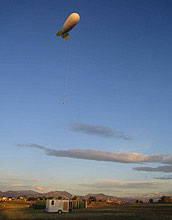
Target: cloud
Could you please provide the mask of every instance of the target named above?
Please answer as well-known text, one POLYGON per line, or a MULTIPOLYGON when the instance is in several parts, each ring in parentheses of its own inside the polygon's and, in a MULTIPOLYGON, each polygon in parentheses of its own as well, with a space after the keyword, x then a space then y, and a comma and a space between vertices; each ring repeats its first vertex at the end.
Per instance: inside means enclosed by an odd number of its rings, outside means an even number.
POLYGON ((157 182, 149 181, 136 181, 130 182, 118 181, 114 181, 109 180, 105 181, 97 182, 91 184, 89 183, 83 183, 78 185, 85 187, 94 188, 101 190, 104 189, 104 190, 111 189, 119 188, 126 189, 154 189, 159 188, 157 184, 157 182))
POLYGON ((35 186, 37 187, 32 187, 32 189, 39 190, 40 191, 44 191, 44 188, 39 186, 35 186))
POLYGON ((172 175, 168 175, 170 176, 158 177, 154 178, 156 179, 163 180, 172 180, 172 175))
POLYGON ((43 150, 46 150, 47 148, 40 145, 34 144, 18 144, 19 147, 26 147, 35 148, 43 150))
MULTIPOLYGON (((138 167, 132 168, 135 170, 140 171, 155 172, 167 172, 165 173, 170 172, 172 172, 172 166, 160 166, 156 167, 155 168, 153 167, 138 167)), ((169 160, 167 158, 166 162, 167 164, 169 160)), ((163 161, 162 162, 163 164, 163 161)), ((165 161, 164 162, 165 164, 165 161)))
POLYGON ((77 191, 81 189, 79 188, 70 188, 67 190, 71 191, 69 190, 74 190, 77 191))
POLYGON ((13 184, 10 186, 17 187, 26 187, 26 186, 19 184, 13 184))
POLYGON ((6 176, 8 177, 3 177, 1 178, 1 182, 3 182, 11 184, 18 182, 23 183, 21 184, 30 183, 34 183, 39 182, 39 179, 32 179, 26 178, 14 177, 10 177, 6 176))
POLYGON ((39 180, 37 179, 29 179, 25 178, 27 179, 23 178, 5 178, 9 181, 15 181, 28 182, 39 182, 39 180))
POLYGON ((33 186, 18 184, 13 184, 10 186, 18 188, 22 187, 23 189, 23 187, 29 189, 37 190, 42 191, 44 191, 44 188, 39 186, 33 186))
MULTIPOLYGON (((18 146, 23 147, 36 148, 44 151, 46 155, 50 156, 71 158, 88 160, 101 161, 109 162, 126 163, 142 163, 146 162, 171 164, 172 162, 172 157, 169 156, 165 154, 155 155, 150 156, 148 155, 133 153, 127 153, 111 152, 92 150, 75 149, 63 150, 57 150, 48 148, 35 144, 29 144, 21 145, 21 144, 18 146)), ((148 167, 137 167, 133 169, 138 171, 146 169, 149 169, 145 171, 147 171, 152 170, 148 167)), ((171 168, 171 166, 163 166, 167 168, 171 168)), ((157 169, 155 168, 151 168, 153 169, 157 169)), ((168 172, 172 172, 172 171, 168 171, 168 172)))
POLYGON ((106 126, 97 126, 85 124, 75 123, 70 125, 70 129, 73 131, 83 133, 85 134, 98 136, 106 138, 116 138, 126 140, 132 140, 132 138, 131 137, 127 135, 122 132, 113 130, 110 128, 106 126))

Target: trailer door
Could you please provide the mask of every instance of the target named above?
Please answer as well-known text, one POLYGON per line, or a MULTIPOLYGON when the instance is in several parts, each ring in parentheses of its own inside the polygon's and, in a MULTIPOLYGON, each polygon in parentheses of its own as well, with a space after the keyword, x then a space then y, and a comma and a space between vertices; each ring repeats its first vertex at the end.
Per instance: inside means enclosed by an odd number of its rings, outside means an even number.
POLYGON ((63 205, 63 211, 68 211, 68 202, 64 202, 63 205))

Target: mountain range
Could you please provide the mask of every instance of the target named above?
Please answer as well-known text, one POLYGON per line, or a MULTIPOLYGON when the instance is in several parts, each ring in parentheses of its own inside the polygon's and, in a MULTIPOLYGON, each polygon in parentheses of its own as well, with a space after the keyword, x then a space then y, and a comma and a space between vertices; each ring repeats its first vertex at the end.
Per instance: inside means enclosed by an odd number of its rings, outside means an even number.
MULTIPOLYGON (((49 197, 56 198, 61 197, 65 199, 72 199, 73 195, 66 191, 52 191, 45 193, 41 193, 31 190, 25 190, 21 191, 9 191, 1 192, 0 190, 0 197, 10 197, 14 198, 21 197, 32 197, 36 198, 41 197, 49 197)), ((77 198, 82 199, 88 199, 90 197, 94 197, 98 200, 107 200, 114 201, 118 200, 118 198, 114 196, 110 196, 103 194, 88 194, 84 196, 79 196, 78 194, 77 198)))
MULTIPOLYGON (((32 197, 37 198, 39 197, 54 198, 62 197, 64 199, 72 199, 73 195, 66 191, 52 191, 45 193, 41 193, 31 190, 13 191, 9 191, 11 190, 3 192, 1 190, 0 193, 0 197, 10 197, 14 198, 21 197, 32 197)), ((150 198, 158 200, 160 197, 164 195, 165 194, 147 194, 140 196, 123 197, 119 197, 106 195, 102 193, 97 193, 99 194, 88 194, 84 196, 79 195, 75 195, 80 199, 87 199, 90 197, 94 197, 97 199, 95 200, 110 201, 115 201, 119 200, 124 201, 135 201, 139 199, 139 200, 148 201, 150 198)), ((172 197, 172 194, 167 194, 168 196, 172 197)))

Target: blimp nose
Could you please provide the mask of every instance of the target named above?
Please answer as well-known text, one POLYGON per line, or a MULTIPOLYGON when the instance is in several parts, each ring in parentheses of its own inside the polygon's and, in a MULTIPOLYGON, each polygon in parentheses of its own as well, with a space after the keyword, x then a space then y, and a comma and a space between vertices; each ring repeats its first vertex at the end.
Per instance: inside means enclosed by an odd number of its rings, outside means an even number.
POLYGON ((78 22, 79 22, 80 18, 80 15, 77 13, 73 13, 71 14, 73 19, 78 22))

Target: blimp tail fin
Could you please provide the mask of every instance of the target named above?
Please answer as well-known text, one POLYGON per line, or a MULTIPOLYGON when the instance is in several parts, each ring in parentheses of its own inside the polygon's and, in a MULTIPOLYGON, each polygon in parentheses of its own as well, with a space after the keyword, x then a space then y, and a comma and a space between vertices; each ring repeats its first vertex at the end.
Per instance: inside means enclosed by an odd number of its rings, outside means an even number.
POLYGON ((62 34, 62 38, 66 40, 69 38, 69 34, 67 33, 63 35, 62 34))
POLYGON ((61 30, 55 35, 60 36, 62 35, 62 30, 61 30))

